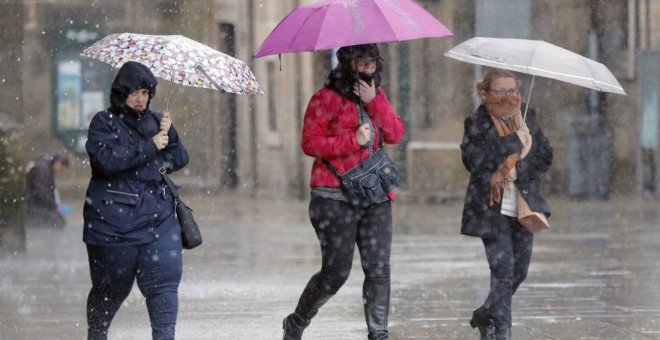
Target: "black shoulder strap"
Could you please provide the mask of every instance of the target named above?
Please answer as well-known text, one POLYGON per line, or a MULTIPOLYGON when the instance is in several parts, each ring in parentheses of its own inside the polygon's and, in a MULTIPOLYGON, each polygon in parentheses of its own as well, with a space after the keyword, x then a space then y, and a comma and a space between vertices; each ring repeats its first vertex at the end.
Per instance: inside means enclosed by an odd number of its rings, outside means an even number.
POLYGON ((173 195, 175 199, 175 200, 179 201, 180 200, 178 192, 174 184, 170 178, 167 174, 166 169, 162 166, 159 170, 159 171, 173 195))
POLYGON ((337 170, 328 160, 324 159, 322 159, 323 162, 330 171, 334 173, 337 177, 341 177, 340 176, 337 170))

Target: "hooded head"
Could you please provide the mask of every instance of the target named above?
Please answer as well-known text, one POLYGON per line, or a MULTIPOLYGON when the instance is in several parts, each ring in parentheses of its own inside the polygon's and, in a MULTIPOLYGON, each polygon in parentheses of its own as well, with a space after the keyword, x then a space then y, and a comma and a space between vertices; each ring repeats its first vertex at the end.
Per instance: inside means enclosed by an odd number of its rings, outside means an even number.
POLYGON ((353 84, 357 81, 358 77, 363 80, 369 82, 373 79, 375 87, 380 86, 381 80, 380 74, 383 66, 383 60, 379 53, 379 50, 376 44, 364 44, 360 45, 345 46, 338 49, 337 52, 338 65, 330 74, 326 83, 327 87, 331 88, 343 96, 358 102, 358 100, 353 93, 353 84), (376 61, 376 71, 370 74, 362 72, 353 71, 353 64, 363 59, 371 59, 376 61))
POLYGON ((379 50, 376 44, 365 44, 361 45, 346 46, 342 47, 337 50, 337 58, 342 67, 349 69, 351 69, 351 62, 361 59, 375 59, 377 62, 377 72, 381 71, 382 63, 382 59, 379 53, 379 50))
POLYGON ((149 108, 150 101, 154 97, 156 92, 157 80, 147 66, 137 62, 129 61, 124 64, 119 70, 112 84, 110 99, 111 105, 111 110, 116 113, 123 112, 129 112, 136 113, 125 104, 129 94, 138 89, 147 89, 149 92, 149 101, 146 106, 145 110, 149 108))

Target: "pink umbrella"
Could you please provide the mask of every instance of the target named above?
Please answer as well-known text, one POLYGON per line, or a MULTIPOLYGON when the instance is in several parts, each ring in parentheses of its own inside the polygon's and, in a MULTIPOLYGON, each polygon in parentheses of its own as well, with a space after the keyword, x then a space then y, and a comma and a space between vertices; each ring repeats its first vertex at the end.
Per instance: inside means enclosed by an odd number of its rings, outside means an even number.
POLYGON ((420 38, 437 37, 450 37, 454 34, 417 3, 412 0, 327 0, 316 3, 302 6, 295 9, 284 18, 266 39, 254 57, 293 52, 316 51, 353 45, 411 40, 420 38))

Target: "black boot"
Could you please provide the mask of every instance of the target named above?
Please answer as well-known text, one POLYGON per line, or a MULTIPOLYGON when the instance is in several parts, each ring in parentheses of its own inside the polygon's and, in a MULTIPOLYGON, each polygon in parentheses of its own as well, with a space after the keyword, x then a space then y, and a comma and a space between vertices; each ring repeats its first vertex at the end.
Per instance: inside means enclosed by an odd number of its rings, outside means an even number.
POLYGON ((512 327, 495 327, 494 338, 496 340, 510 340, 512 339, 511 328, 512 327))
POLYGON ((295 313, 293 313, 284 318, 283 323, 283 329, 284 331, 283 340, 298 340, 302 339, 302 334, 304 330, 309 324, 311 320, 307 320, 303 319, 295 313))
POLYGON ((363 288, 363 299, 366 321, 368 329, 368 340, 389 340, 388 329, 388 322, 390 295, 390 283, 389 279, 385 280, 370 280, 366 279, 364 283, 363 288))
POLYGON ((478 327, 480 334, 480 340, 493 340, 495 339, 494 334, 495 331, 494 326, 489 326, 483 327, 485 326, 480 326, 478 327))
POLYGON ((495 328, 492 319, 485 316, 486 312, 484 307, 481 307, 475 311, 471 320, 470 319, 470 324, 472 328, 478 328, 480 333, 480 340, 494 340, 495 338, 494 334, 495 328))
POLYGON ((294 313, 287 316, 283 321, 283 329, 284 331, 283 340, 301 340, 304 329, 310 324, 312 318, 316 315, 320 307, 328 301, 333 295, 324 292, 318 289, 314 283, 310 280, 302 293, 294 313))

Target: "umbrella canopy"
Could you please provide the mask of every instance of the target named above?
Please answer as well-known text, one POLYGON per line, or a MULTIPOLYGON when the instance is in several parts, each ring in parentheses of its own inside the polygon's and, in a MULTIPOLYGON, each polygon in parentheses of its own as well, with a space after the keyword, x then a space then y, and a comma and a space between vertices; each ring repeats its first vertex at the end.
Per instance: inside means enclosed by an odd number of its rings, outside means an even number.
POLYGON ((149 35, 130 33, 110 34, 82 51, 81 56, 90 57, 109 64, 117 69, 128 61, 136 61, 148 66, 154 75, 163 79, 186 86, 199 87, 217 90, 223 92, 246 95, 264 94, 255 77, 244 62, 222 53, 210 47, 180 35, 149 35))
POLYGON ((476 37, 461 43, 444 54, 445 56, 469 63, 510 70, 522 73, 554 79, 599 91, 625 95, 625 91, 615 77, 605 65, 555 45, 543 41, 520 39, 508 39, 476 37))
POLYGON ((268 36, 254 57, 294 52, 316 51, 361 44, 403 41, 421 38, 436 37, 449 37, 454 35, 448 29, 421 6, 413 0, 326 0, 296 8, 285 17, 268 36))

